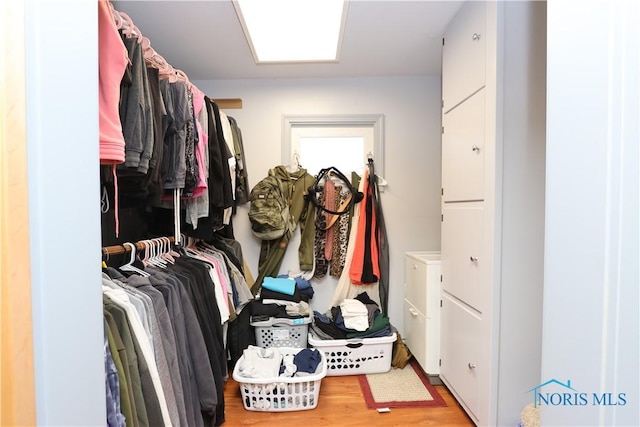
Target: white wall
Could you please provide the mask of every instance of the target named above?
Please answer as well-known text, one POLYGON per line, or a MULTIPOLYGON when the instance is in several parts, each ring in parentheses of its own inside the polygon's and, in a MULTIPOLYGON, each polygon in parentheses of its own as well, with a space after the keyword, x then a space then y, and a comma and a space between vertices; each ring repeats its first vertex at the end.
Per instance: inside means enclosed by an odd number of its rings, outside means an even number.
POLYGON ((501 155, 503 159, 502 180, 502 227, 501 231, 499 312, 499 372, 495 397, 497 425, 517 425, 522 408, 531 401, 531 394, 525 392, 539 383, 541 358, 543 261, 544 243, 545 147, 546 3, 538 1, 528 2, 504 2, 504 23, 502 117, 503 130, 501 155))
POLYGON ((583 1, 578 16, 571 2, 551 1, 548 5, 548 79, 545 265, 542 356, 542 382, 555 378, 565 383, 568 379, 577 391, 588 393, 588 406, 543 406, 542 412, 543 425, 640 425, 639 320, 639 230, 640 104, 640 31, 640 6, 636 0, 622 0, 614 2, 583 1), (593 405, 592 393, 612 393, 617 404, 617 393, 626 393, 626 405, 593 405), (567 22, 571 22, 571 31, 567 31, 567 22))
MULTIPOLYGON (((282 116, 290 114, 324 115, 329 114, 383 114, 385 130, 385 178, 389 184, 382 194, 382 203, 390 243, 390 284, 389 313, 392 323, 403 333, 402 307, 404 277, 403 256, 406 250, 440 250, 440 76, 426 77, 280 80, 242 80, 194 81, 210 98, 243 98, 243 109, 225 111, 237 120, 242 132, 251 187, 267 174, 269 168, 281 164, 282 116)), ((246 208, 239 209, 234 221, 234 229, 252 271, 256 276, 260 242, 251 235, 246 208)), ((337 281, 326 279, 313 285, 316 293, 312 301, 312 308, 326 312, 337 281)), ((297 269, 297 239, 290 244, 281 272, 297 269)))
POLYGON ((25 21, 26 55, 28 172, 31 274, 37 424, 43 426, 104 426, 106 413, 105 404, 102 303, 99 261, 101 244, 100 239, 98 145, 98 93, 97 2, 77 0, 55 1, 33 0, 26 2, 25 21))

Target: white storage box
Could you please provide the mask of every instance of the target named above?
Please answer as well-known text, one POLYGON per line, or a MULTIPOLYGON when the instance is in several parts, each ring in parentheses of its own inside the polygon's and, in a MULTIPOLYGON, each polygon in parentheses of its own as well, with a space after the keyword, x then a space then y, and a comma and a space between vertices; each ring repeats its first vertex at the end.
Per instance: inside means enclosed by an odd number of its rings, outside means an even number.
POLYGON ((391 368, 393 344, 396 340, 396 333, 386 337, 328 340, 320 339, 310 331, 308 339, 310 345, 324 352, 327 360, 327 376, 355 375, 388 372, 391 368))
MULTIPOLYGON (((322 379, 327 375, 327 362, 324 352, 320 351, 321 361, 315 373, 309 375, 294 377, 260 378, 250 378, 242 377, 239 373, 239 367, 242 356, 235 366, 233 373, 233 379, 239 383, 243 405, 246 410, 276 412, 307 410, 313 409, 317 406, 322 379)), ((283 355, 296 354, 303 349, 299 348, 290 348, 284 347, 279 349, 283 355)))
POLYGON ((256 342, 257 346, 265 348, 272 347, 282 347, 307 348, 308 327, 311 322, 311 317, 300 318, 296 319, 270 317, 267 321, 251 321, 250 324, 255 328, 256 342))

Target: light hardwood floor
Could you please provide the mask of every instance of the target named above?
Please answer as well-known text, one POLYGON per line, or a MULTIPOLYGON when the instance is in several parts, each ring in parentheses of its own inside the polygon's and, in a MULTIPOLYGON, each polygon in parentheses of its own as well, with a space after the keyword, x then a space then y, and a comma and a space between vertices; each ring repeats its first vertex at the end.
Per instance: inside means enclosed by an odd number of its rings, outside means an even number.
POLYGON ((310 410, 283 412, 265 412, 244 410, 239 385, 230 377, 225 386, 226 421, 222 426, 275 426, 280 427, 293 426, 297 427, 308 426, 345 426, 349 427, 372 426, 474 426, 472 422, 444 385, 435 387, 447 404, 447 407, 418 408, 392 408, 390 413, 382 413, 367 409, 357 376, 332 376, 322 379, 317 408, 310 410))

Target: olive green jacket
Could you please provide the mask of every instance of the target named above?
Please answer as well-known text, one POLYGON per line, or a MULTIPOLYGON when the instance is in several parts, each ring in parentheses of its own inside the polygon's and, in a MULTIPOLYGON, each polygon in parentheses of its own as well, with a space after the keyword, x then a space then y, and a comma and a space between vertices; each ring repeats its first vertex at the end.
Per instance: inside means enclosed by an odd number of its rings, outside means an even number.
MULTIPOLYGON (((301 241, 298 250, 300 271, 309 271, 313 269, 314 257, 315 217, 315 209, 312 203, 304 198, 308 188, 314 184, 315 178, 307 173, 306 169, 301 168, 294 172, 289 172, 285 166, 277 166, 269 171, 269 174, 274 176, 281 181, 286 194, 292 194, 289 203, 289 210, 295 224, 300 224, 301 241)), ((280 268, 289 243, 295 230, 285 232, 282 237, 272 240, 262 240, 258 271, 258 276, 252 287, 252 291, 255 295, 260 288, 265 277, 276 277, 280 272, 280 268)))

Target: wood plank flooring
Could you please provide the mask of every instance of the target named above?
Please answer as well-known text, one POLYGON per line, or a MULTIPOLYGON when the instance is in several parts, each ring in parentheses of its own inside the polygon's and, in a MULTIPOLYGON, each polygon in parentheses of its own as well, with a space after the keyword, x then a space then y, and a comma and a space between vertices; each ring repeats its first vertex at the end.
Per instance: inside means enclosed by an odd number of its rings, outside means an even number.
POLYGON ((317 408, 310 410, 283 412, 246 411, 242 403, 239 385, 230 377, 225 386, 226 421, 222 426, 273 426, 282 427, 293 426, 297 427, 306 426, 342 426, 349 427, 372 426, 473 426, 473 423, 456 401, 445 386, 435 386, 447 404, 447 407, 419 408, 392 408, 390 413, 382 413, 367 409, 357 376, 331 376, 322 379, 317 408))

